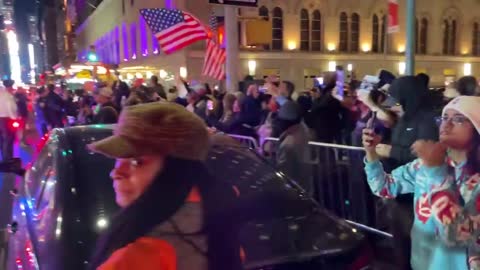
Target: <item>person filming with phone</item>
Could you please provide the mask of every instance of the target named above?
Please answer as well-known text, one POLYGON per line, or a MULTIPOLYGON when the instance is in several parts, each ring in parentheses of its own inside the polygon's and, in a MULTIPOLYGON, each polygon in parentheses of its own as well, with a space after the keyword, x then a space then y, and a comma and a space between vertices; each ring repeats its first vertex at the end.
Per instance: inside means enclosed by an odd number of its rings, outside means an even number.
MULTIPOLYGON (((404 76, 393 81, 388 91, 390 97, 394 99, 395 106, 389 109, 396 113, 399 118, 392 126, 391 139, 391 144, 386 144, 380 143, 376 145, 376 154, 381 158, 386 171, 389 172, 393 169, 415 160, 416 156, 411 150, 411 146, 418 140, 438 140, 438 129, 435 119, 438 115, 435 111, 434 106, 429 98, 430 93, 425 84, 421 79, 415 76, 404 76)), ((410 261, 411 247, 410 231, 413 223, 413 193, 405 192, 395 197, 395 201, 389 203, 392 218, 391 223, 391 227, 394 237, 394 253, 399 269, 411 269, 408 263, 410 261)))
POLYGON ((480 234, 480 155, 480 115, 477 110, 480 105, 480 97, 460 96, 453 100, 444 108, 441 116, 437 120, 440 125, 439 132, 439 140, 418 139, 411 147, 410 152, 418 158, 393 170, 390 175, 385 172, 378 153, 378 145, 381 139, 372 129, 365 129, 363 133, 363 144, 366 151, 365 170, 369 186, 374 194, 383 198, 392 199, 402 194, 413 193, 414 211, 415 216, 411 233, 412 245, 410 265, 414 270, 457 270, 480 269, 480 245, 478 241, 480 234))

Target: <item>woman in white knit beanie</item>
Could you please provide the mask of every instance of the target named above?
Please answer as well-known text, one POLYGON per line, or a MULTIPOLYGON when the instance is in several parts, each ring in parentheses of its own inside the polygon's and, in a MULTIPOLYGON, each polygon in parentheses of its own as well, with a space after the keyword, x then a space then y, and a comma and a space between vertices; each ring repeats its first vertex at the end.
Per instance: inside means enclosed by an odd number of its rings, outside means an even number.
POLYGON ((412 148, 418 159, 406 165, 396 169, 389 175, 385 173, 375 150, 380 138, 371 129, 364 130, 363 142, 366 152, 366 165, 365 169, 371 190, 377 195, 386 198, 393 198, 400 194, 409 193, 414 193, 415 219, 411 232, 412 238, 412 244, 411 265, 414 270, 457 270, 480 269, 480 151, 480 97, 466 96, 459 96, 450 102, 444 109, 442 115, 439 119, 440 129, 440 142, 426 141, 422 140, 415 143, 412 148))

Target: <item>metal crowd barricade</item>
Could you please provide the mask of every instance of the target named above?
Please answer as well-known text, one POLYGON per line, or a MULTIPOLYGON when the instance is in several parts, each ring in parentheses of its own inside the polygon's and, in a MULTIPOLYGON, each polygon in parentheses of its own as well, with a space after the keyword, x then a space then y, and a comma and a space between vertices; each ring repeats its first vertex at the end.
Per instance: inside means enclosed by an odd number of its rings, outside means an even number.
POLYGON ((226 134, 230 137, 241 143, 243 145, 258 152, 260 148, 258 142, 255 138, 247 136, 238 135, 234 134, 226 134))
MULTIPOLYGON (((390 237, 392 236, 389 234, 373 228, 379 228, 375 218, 377 210, 376 202, 378 201, 371 192, 368 186, 365 173, 363 160, 364 156, 364 149, 360 147, 313 142, 310 142, 310 157, 307 162, 310 176, 314 184, 314 197, 318 203, 338 216, 345 219, 349 222, 378 234, 390 237)), ((278 138, 267 138, 261 147, 263 153, 275 164, 275 150, 278 143, 278 138)))

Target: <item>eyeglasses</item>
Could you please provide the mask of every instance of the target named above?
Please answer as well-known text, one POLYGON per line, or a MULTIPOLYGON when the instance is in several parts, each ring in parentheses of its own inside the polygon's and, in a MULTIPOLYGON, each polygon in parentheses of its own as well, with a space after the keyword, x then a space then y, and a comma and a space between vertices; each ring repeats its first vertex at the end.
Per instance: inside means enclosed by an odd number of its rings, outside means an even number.
POLYGON ((451 117, 445 116, 441 116, 443 117, 438 117, 436 120, 439 125, 443 123, 445 123, 449 121, 455 125, 462 125, 470 121, 469 120, 469 119, 463 116, 455 116, 451 117))

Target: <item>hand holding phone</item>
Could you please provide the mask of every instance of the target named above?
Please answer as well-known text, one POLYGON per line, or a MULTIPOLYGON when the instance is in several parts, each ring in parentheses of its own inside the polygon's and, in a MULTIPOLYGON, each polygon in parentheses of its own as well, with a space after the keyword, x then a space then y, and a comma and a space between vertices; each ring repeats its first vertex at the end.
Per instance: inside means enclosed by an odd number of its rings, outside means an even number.
POLYGON ((207 107, 209 111, 212 111, 214 109, 214 105, 212 100, 208 100, 207 103, 207 107))

